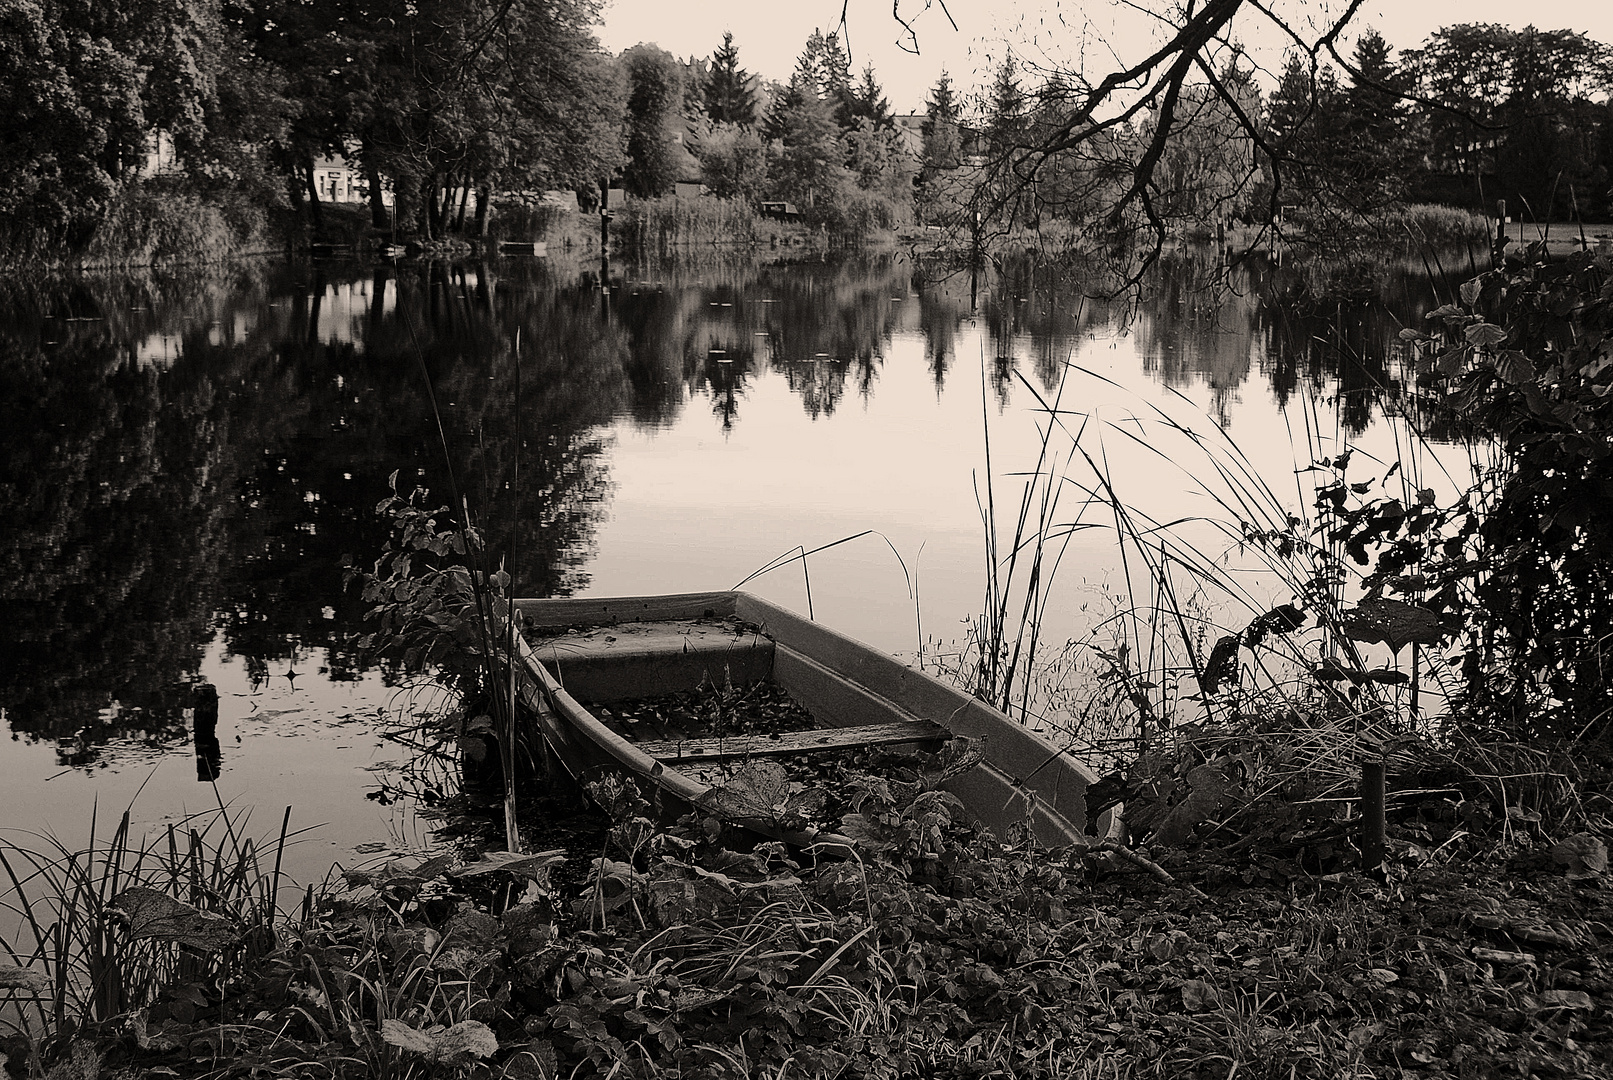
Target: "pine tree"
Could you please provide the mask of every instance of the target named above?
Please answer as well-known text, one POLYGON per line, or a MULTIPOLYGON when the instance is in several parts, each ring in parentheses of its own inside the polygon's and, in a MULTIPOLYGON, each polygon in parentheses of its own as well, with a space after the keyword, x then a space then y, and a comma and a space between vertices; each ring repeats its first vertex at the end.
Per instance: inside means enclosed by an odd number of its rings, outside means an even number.
POLYGON ((733 41, 733 33, 725 31, 722 45, 713 54, 705 88, 705 112, 713 123, 729 123, 747 127, 753 125, 757 118, 756 98, 751 88, 751 76, 738 65, 738 48, 733 41))
POLYGON ((923 167, 926 174, 957 168, 961 159, 961 138, 959 130, 960 107, 953 93, 949 75, 943 70, 927 103, 927 114, 921 128, 923 140, 923 167))
POLYGON ((1277 88, 1270 100, 1266 120, 1266 134, 1271 141, 1281 144, 1292 144, 1302 127, 1310 124, 1316 110, 1311 69, 1301 53, 1290 50, 1277 88))
POLYGON ((874 70, 871 63, 864 68, 861 81, 849 95, 849 115, 852 126, 857 126, 857 121, 866 120, 876 129, 890 131, 895 130, 895 120, 881 88, 876 80, 874 70))
POLYGON ((1401 96, 1408 82, 1390 58, 1390 46, 1376 29, 1368 29, 1358 41, 1354 51, 1348 102, 1352 117, 1368 134, 1382 134, 1386 125, 1398 125, 1404 110, 1401 96))
POLYGON ((987 138, 993 156, 999 156, 1008 153, 1018 144, 1023 134, 1026 106, 1026 96, 1020 84, 1013 58, 1008 56, 999 69, 991 89, 988 105, 987 138))

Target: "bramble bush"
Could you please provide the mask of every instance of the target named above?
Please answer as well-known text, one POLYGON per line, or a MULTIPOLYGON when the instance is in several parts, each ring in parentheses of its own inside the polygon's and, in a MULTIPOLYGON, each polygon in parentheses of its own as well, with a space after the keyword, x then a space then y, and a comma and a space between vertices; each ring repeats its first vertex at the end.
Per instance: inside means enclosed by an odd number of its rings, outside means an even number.
POLYGON ((1460 286, 1459 299, 1428 313, 1429 328, 1401 332, 1417 351, 1421 407, 1450 431, 1495 439, 1499 454, 1465 494, 1448 508, 1381 498, 1352 507, 1344 516, 1340 538, 1356 561, 1373 566, 1365 581, 1370 598, 1394 594, 1439 618, 1444 638, 1459 644, 1463 715, 1476 726, 1517 738, 1605 738, 1613 726, 1613 537, 1604 524, 1613 518, 1613 375, 1613 284, 1609 254, 1584 251, 1563 260, 1549 260, 1543 244, 1535 244, 1460 286))

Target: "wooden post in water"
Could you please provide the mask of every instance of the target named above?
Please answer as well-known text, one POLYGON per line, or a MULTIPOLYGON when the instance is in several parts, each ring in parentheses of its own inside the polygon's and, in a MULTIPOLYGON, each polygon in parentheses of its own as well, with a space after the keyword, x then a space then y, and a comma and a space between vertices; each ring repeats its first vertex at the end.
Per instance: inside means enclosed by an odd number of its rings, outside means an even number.
POLYGON ((220 744, 216 732, 219 710, 219 695, 214 684, 204 682, 197 685, 193 692, 193 744, 198 782, 215 782, 220 774, 222 757, 220 744))
POLYGON ((609 202, 610 182, 608 178, 601 181, 600 218, 601 223, 600 242, 601 259, 600 278, 602 290, 608 292, 609 228, 611 217, 609 202))

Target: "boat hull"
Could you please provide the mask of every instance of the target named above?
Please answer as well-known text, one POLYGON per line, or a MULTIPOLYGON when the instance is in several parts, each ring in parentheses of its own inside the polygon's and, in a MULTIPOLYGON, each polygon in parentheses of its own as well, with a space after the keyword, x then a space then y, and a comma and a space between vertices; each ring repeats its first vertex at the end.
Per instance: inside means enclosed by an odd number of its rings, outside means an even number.
MULTIPOLYGON (((989 706, 862 643, 751 594, 731 591, 661 596, 514 601, 526 629, 555 632, 578 628, 622 628, 621 634, 600 633, 594 646, 545 652, 520 642, 525 705, 553 750, 573 775, 584 782, 618 770, 648 781, 676 805, 696 805, 708 796, 709 787, 611 730, 577 700, 600 701, 772 678, 827 728, 885 724, 907 720, 931 721, 951 735, 983 740, 984 758, 978 766, 942 782, 976 821, 1004 837, 1026 825, 1042 844, 1052 847, 1074 843, 1086 829, 1086 787, 1097 779, 1087 767, 1052 743, 989 706), (697 635, 680 628, 674 648, 655 640, 657 623, 735 617, 759 633, 697 635)), ((821 843, 822 833, 784 836, 794 842, 821 843)), ((783 835, 765 822, 741 822, 768 835, 783 835)))

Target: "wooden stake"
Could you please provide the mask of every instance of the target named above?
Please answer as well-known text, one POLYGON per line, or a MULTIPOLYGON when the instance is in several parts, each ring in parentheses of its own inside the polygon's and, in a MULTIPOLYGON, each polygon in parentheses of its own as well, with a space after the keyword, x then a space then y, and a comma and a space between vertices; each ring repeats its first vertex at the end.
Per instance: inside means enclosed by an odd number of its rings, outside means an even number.
POLYGON ((1363 762, 1360 792, 1360 808, 1359 845, 1361 853, 1361 867, 1363 872, 1381 881, 1384 877, 1385 839, 1386 762, 1381 756, 1378 760, 1363 762))

